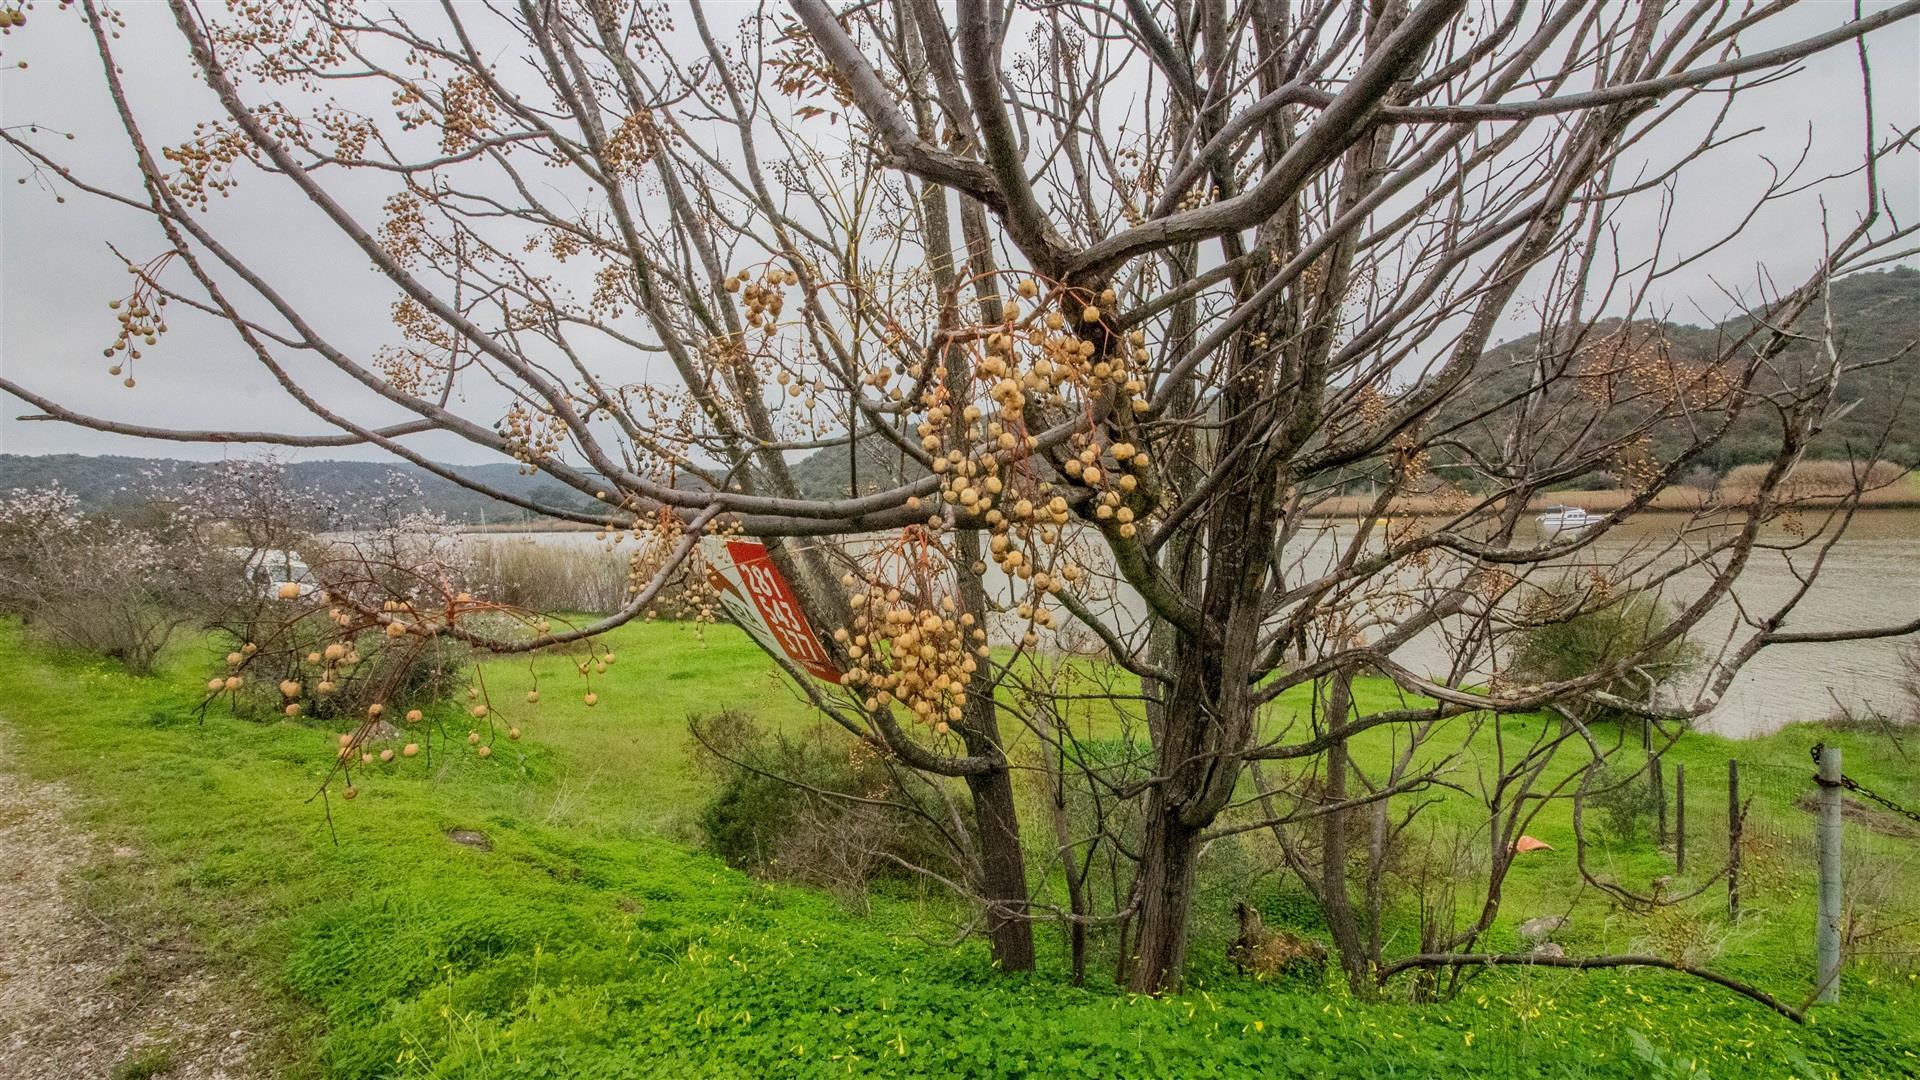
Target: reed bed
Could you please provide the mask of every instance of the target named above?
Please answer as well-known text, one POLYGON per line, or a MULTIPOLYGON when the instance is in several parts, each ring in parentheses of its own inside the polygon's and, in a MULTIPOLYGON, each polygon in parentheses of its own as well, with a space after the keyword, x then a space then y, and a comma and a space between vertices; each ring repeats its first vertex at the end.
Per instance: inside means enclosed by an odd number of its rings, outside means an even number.
POLYGON ((471 539, 465 547, 465 576, 470 589, 496 602, 538 611, 611 612, 623 607, 628 595, 629 560, 624 553, 586 545, 556 545, 520 538, 471 539))
MULTIPOLYGON (((1658 491, 1649 508, 1654 511, 1691 512, 1710 507, 1740 507, 1751 500, 1765 474, 1766 466, 1748 465, 1733 468, 1715 489, 1675 486, 1658 491)), ((1788 500, 1814 504, 1833 503, 1852 490, 1856 467, 1840 461, 1811 461, 1800 464, 1782 485, 1781 496, 1788 500)), ((1859 505, 1883 509, 1920 507, 1920 477, 1889 462, 1876 462, 1870 467, 1858 467, 1865 482, 1859 505)), ((1557 505, 1579 507, 1597 513, 1614 512, 1628 505, 1635 495, 1624 489, 1546 491, 1529 500, 1529 510, 1538 511, 1557 505)), ((1389 516, 1436 516, 1459 512, 1460 496, 1410 495, 1393 499, 1387 511, 1389 516)), ((1321 517, 1357 517, 1373 512, 1374 499, 1368 495, 1331 497, 1316 505, 1312 513, 1321 517)))

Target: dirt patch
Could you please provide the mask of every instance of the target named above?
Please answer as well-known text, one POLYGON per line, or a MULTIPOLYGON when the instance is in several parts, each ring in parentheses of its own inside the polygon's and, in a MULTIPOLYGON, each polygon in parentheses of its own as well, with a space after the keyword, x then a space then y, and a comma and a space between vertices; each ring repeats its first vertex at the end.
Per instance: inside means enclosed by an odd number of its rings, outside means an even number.
MULTIPOLYGON (((1842 816, 1845 821, 1880 835, 1902 839, 1920 839, 1920 826, 1896 814, 1848 796, 1842 795, 1842 816)), ((1819 808, 1817 792, 1806 792, 1796 802, 1796 808, 1817 815, 1819 808)))
POLYGON ((96 863, 137 863, 142 853, 128 846, 110 848, 68 824, 75 797, 62 786, 34 782, 11 770, 10 732, 0 727, 0 1075, 15 1080, 50 1080, 83 1077, 241 1078, 257 1075, 247 1067, 250 1049, 262 1040, 233 1004, 243 996, 238 988, 219 983, 189 945, 140 940, 98 913, 87 902, 85 872, 96 863))

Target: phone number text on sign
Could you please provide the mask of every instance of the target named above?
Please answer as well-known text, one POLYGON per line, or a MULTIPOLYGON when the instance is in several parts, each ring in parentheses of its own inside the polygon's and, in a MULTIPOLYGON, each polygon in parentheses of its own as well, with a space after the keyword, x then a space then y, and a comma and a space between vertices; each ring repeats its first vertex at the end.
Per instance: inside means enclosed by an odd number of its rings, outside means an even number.
POLYGON ((814 632, 789 584, 779 573, 764 545, 757 542, 734 540, 714 543, 711 537, 707 546, 708 561, 730 612, 768 650, 782 656, 809 673, 828 682, 840 683, 841 674, 814 632))

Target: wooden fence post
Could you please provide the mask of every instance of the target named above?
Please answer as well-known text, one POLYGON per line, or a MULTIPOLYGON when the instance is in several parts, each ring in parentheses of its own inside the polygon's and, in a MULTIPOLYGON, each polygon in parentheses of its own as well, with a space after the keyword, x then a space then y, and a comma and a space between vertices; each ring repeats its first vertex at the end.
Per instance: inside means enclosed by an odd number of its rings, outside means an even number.
POLYGON ((1664 848, 1668 839, 1667 803, 1664 784, 1664 773, 1661 757, 1654 754, 1652 746, 1652 722, 1642 720, 1643 749, 1648 759, 1648 780, 1656 805, 1656 845, 1664 848))
POLYGON ((1657 755, 1652 758, 1650 769, 1651 780, 1656 798, 1657 830, 1657 845, 1663 847, 1668 843, 1669 837, 1668 805, 1664 779, 1663 759, 1657 755))
POLYGON ((1730 921, 1737 921, 1739 917, 1739 885, 1741 864, 1742 818, 1739 790, 1739 768, 1737 759, 1728 760, 1728 916, 1730 921))
POLYGON ((1686 864, 1686 801, 1685 796, 1686 776, 1684 764, 1677 762, 1675 768, 1675 805, 1674 828, 1675 862, 1676 874, 1684 873, 1686 864))

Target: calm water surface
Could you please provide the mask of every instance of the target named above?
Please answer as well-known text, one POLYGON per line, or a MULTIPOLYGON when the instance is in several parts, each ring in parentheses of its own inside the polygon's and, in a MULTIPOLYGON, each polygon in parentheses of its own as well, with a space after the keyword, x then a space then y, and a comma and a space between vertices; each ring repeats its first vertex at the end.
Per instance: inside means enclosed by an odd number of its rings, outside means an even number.
MULTIPOLYGON (((1719 705, 1700 726, 1730 736, 1761 734, 1788 723, 1830 716, 1838 707, 1871 708, 1897 715, 1909 707, 1900 681, 1899 654, 1912 638, 1830 644, 1777 646, 1764 650, 1736 676, 1719 705)), ((1889 625, 1910 620, 1920 609, 1920 510, 1868 510, 1860 512, 1785 627, 1802 631, 1889 625)), ((1736 600, 1715 610, 1693 637, 1712 655, 1727 643, 1742 609, 1758 618, 1798 588, 1795 568, 1804 569, 1814 556, 1811 549, 1790 554, 1757 550, 1735 591, 1736 600)), ((1686 523, 1685 515, 1648 514, 1612 530, 1568 563, 1573 567, 1618 567, 1656 558, 1671 566, 1679 554, 1657 555, 1686 523)), ((1354 534, 1352 524, 1330 521, 1308 532, 1289 549, 1301 566, 1291 577, 1312 569, 1354 534)), ((1397 658, 1410 667, 1435 675, 1445 670, 1447 655, 1443 633, 1432 633, 1409 644, 1397 658)), ((1141 608, 1139 599, 1123 586, 1114 589, 1101 614, 1126 633, 1139 625, 1141 608)), ((528 539, 546 545, 601 546, 589 532, 487 533, 492 538, 528 539)), ((1693 596, 1704 580, 1704 573, 1693 571, 1668 584, 1668 600, 1679 603, 1693 596)), ((1765 540, 1792 540, 1783 530, 1770 530, 1765 540)), ((1710 534, 1699 532, 1689 538, 1695 546, 1706 544, 1710 534)))

